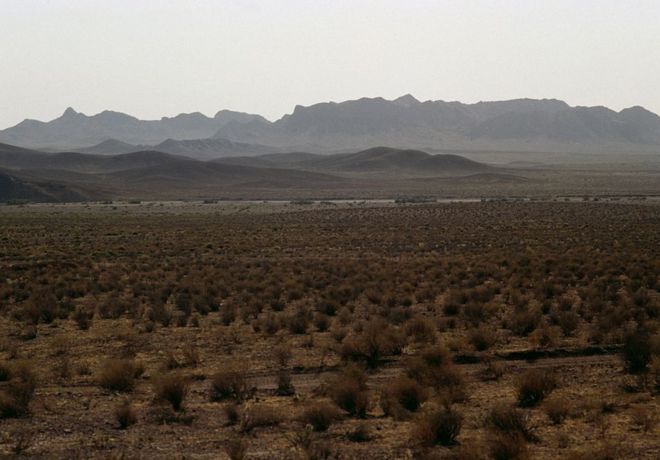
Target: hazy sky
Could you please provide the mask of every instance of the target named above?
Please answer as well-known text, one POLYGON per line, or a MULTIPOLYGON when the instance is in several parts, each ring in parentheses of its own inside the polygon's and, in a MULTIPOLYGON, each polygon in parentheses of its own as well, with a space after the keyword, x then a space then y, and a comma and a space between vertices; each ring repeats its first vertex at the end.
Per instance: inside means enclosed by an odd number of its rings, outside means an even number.
POLYGON ((501 0, 495 1, 353 0, 0 0, 0 129, 28 118, 48 120, 59 116, 68 105, 90 115, 109 108, 147 119, 195 111, 211 115, 223 108, 259 113, 273 119, 292 111, 294 105, 371 96, 396 97, 409 92, 421 100, 436 99, 470 102, 526 97, 562 99, 573 105, 606 105, 616 109, 638 104, 660 113, 660 0, 501 0))

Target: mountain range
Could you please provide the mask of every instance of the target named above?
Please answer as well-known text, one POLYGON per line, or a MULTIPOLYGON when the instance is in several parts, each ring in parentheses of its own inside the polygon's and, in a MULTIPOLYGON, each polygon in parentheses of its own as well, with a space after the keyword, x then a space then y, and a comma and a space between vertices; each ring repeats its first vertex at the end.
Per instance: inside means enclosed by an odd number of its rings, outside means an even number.
POLYGON ((0 142, 31 148, 113 154, 147 150, 153 150, 205 159, 233 156, 248 156, 295 151, 320 153, 357 151, 375 145, 420 149, 433 152, 445 150, 472 150, 578 152, 658 152, 660 148, 660 117, 641 107, 631 107, 618 112, 604 107, 573 107, 562 101, 551 99, 527 99, 469 104, 440 101, 420 101, 409 94, 393 100, 378 98, 365 98, 337 103, 321 103, 306 107, 296 106, 292 113, 272 122, 261 116, 223 110, 211 118, 199 113, 185 114, 158 120, 141 120, 121 113, 106 111, 90 117, 69 108, 58 118, 49 122, 26 120, 13 127, 0 131, 0 142))

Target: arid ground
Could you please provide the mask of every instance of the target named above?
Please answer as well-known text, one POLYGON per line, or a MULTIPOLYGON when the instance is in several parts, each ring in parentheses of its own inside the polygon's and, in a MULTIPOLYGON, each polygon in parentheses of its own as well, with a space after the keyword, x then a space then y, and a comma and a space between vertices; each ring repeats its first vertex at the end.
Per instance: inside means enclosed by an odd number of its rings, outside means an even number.
POLYGON ((0 453, 31 458, 105 458, 392 459, 407 458, 660 459, 660 335, 660 204, 654 199, 590 200, 396 204, 389 202, 337 203, 172 203, 0 206, 0 453))

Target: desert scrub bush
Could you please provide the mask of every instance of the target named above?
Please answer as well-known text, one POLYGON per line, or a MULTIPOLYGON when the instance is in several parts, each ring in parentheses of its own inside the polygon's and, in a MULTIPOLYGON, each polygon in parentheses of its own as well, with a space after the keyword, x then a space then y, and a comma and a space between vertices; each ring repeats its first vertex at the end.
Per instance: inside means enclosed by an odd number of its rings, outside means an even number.
POLYGON ((131 360, 125 359, 109 359, 104 362, 100 371, 97 377, 97 381, 100 386, 110 391, 129 392, 133 390, 135 383, 135 379, 139 377, 144 371, 142 365, 131 360))
POLYGON ((365 326, 361 333, 345 338, 342 344, 340 352, 341 357, 345 360, 350 361, 364 362, 370 368, 376 368, 383 357, 399 354, 403 347, 404 341, 401 335, 384 321, 380 320, 373 320, 365 326))
POLYGON ((457 437, 460 433, 462 425, 462 416, 448 405, 443 407, 431 410, 423 414, 417 419, 414 425, 412 435, 413 439, 423 446, 428 447, 436 445, 442 445, 446 446, 455 444, 457 437))
POLYGON ((480 373, 481 378, 485 381, 497 381, 505 374, 506 368, 504 362, 491 359, 487 359, 484 364, 485 364, 484 368, 480 373))
POLYGON ((535 406, 539 403, 557 387, 557 380, 553 373, 539 369, 530 369, 521 374, 517 381, 518 405, 521 407, 531 407, 535 406))
POLYGON ((245 410, 240 425, 240 431, 247 434, 256 428, 274 426, 279 425, 283 420, 282 416, 275 407, 264 405, 255 405, 245 410))
POLYGON ((281 368, 288 366, 293 356, 293 354, 290 345, 285 343, 276 346, 272 349, 273 357, 277 363, 281 368))
POLYGON ((75 310, 71 315, 71 319, 75 322, 80 330, 88 330, 91 325, 92 320, 93 316, 93 312, 84 307, 79 306, 75 310))
POLYGON ((311 430, 301 430, 293 433, 288 439, 292 449, 298 452, 300 457, 304 460, 329 460, 335 458, 339 458, 331 448, 328 442, 319 440, 311 430))
POLYGON ((291 396, 295 394, 295 389, 292 383, 291 378, 291 373, 286 369, 279 369, 277 376, 277 383, 276 394, 279 396, 291 396))
POLYGON ((631 411, 631 419, 633 424, 641 429, 645 432, 653 432, 658 422, 658 415, 653 408, 651 408, 640 406, 635 406, 631 411))
POLYGON ((29 409, 29 404, 33 397, 36 386, 36 377, 32 368, 32 364, 26 361, 19 361, 9 364, 1 364, 0 369, 2 369, 2 378, 0 378, 0 419, 7 418, 19 417, 28 413, 29 409))
POLYGON ((525 460, 529 459, 529 455, 527 445, 523 436, 517 433, 511 434, 498 433, 491 437, 489 449, 490 458, 494 460, 525 460))
POLYGON ((307 425, 310 425, 314 431, 326 431, 334 421, 339 420, 340 414, 336 407, 326 402, 313 402, 305 408, 300 418, 300 421, 307 425))
POLYGON ((421 405, 427 398, 427 393, 424 387, 414 380, 406 376, 401 376, 385 388, 381 395, 380 403, 385 415, 392 416, 396 419, 404 419, 409 413, 417 411, 421 405))
POLYGON ((26 301, 22 305, 22 316, 32 324, 35 325, 41 322, 47 324, 51 323, 60 315, 57 299, 48 289, 42 289, 37 291, 26 301))
POLYGON ((125 429, 133 425, 137 422, 137 416, 131 404, 128 400, 124 400, 114 409, 114 417, 118 424, 120 429, 125 429))
POLYGON ((346 438, 350 441, 359 443, 366 442, 370 441, 372 437, 371 432, 368 425, 364 422, 360 422, 351 430, 346 433, 346 438))
POLYGON ((224 446, 224 450, 230 460, 241 460, 245 459, 247 455, 248 447, 247 442, 243 438, 238 436, 235 436, 230 438, 226 441, 224 446))
POLYGON ((491 409, 486 418, 486 426, 493 431, 509 436, 521 435, 525 441, 535 441, 536 438, 529 424, 529 415, 525 412, 519 409, 504 404, 500 404, 491 409))
POLYGON ((166 402, 170 404, 173 410, 180 411, 183 409, 183 404, 189 389, 189 381, 187 377, 177 373, 166 373, 155 378, 153 386, 154 396, 154 401, 159 403, 166 402))
POLYGON ((404 327, 405 334, 412 342, 420 344, 431 344, 436 342, 436 328, 431 320, 418 316, 407 321, 404 327))
POLYGON ((479 326, 470 330, 469 333, 469 341, 477 351, 484 351, 492 347, 496 343, 497 339, 497 333, 494 328, 483 324, 479 326))
POLYGON ((311 310, 303 307, 299 307, 293 314, 288 317, 286 321, 287 327, 290 333, 298 335, 306 333, 310 323, 312 319, 312 315, 311 310))
POLYGON ((462 400, 466 397, 465 388, 465 380, 462 374, 456 365, 452 361, 449 351, 442 345, 437 345, 422 350, 419 356, 410 358, 405 362, 406 375, 411 378, 424 385, 431 386, 444 394, 444 396, 454 401, 462 400))
POLYGON ((241 412, 241 407, 234 402, 229 402, 222 407, 222 410, 225 416, 226 420, 226 424, 230 426, 237 424, 240 420, 241 412))
POLYGON ((530 307, 526 307, 520 310, 516 310, 506 322, 506 327, 518 336, 525 337, 534 332, 541 322, 542 317, 542 313, 539 308, 530 307))
POLYGON ((239 364, 235 364, 216 372, 211 378, 210 401, 220 401, 229 399, 233 399, 237 401, 242 401, 248 398, 250 391, 247 378, 247 371, 245 367, 239 364))
POLYGON ((624 342, 622 352, 623 357, 627 371, 632 374, 641 374, 647 372, 652 357, 651 336, 644 326, 637 326, 634 330, 627 333, 624 338, 624 342))
POLYGON ((330 396, 336 405, 350 414, 361 418, 365 417, 369 406, 369 396, 366 383, 366 376, 362 370, 354 366, 348 366, 337 376, 330 382, 330 396))
POLYGON ((571 406, 569 401, 567 399, 559 397, 554 397, 547 400, 544 404, 543 408, 546 414, 552 423, 556 425, 561 423, 567 418, 570 413, 571 406))

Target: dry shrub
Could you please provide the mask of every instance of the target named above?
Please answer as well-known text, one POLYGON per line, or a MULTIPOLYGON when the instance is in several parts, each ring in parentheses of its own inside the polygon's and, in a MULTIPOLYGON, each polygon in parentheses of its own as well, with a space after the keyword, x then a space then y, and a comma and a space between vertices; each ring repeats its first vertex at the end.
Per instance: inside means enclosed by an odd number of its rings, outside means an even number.
POLYGON ((279 396, 291 396, 295 394, 295 389, 291 381, 291 375, 289 371, 285 369, 279 369, 277 377, 277 388, 275 393, 279 396))
POLYGON ((567 311, 562 311, 556 314, 556 321, 565 336, 572 336, 579 326, 580 318, 578 314, 571 310, 567 311))
POLYGON ((526 442, 524 437, 518 433, 507 434, 499 433, 492 437, 490 441, 490 455, 493 460, 525 460, 529 458, 529 455, 526 442))
POLYGON ((568 416, 570 412, 571 405, 569 401, 565 398, 551 398, 544 403, 544 410, 546 414, 553 424, 561 424, 568 416))
POLYGON ((383 357, 399 354, 403 348, 404 342, 400 334, 381 319, 370 321, 360 334, 348 337, 343 341, 340 353, 343 359, 350 361, 364 362, 369 368, 376 368, 383 357))
POLYGON ((633 331, 627 333, 624 339, 624 344, 622 352, 627 371, 632 374, 641 374, 646 372, 651 361, 652 354, 651 337, 648 331, 642 327, 638 327, 633 331))
POLYGON ((535 441, 536 439, 529 424, 529 415, 525 412, 516 408, 501 404, 492 409, 486 419, 486 425, 491 429, 501 434, 509 436, 521 435, 527 441, 535 441))
POLYGON ((191 425, 194 420, 194 416, 181 411, 175 411, 171 405, 167 404, 156 404, 151 409, 148 415, 150 420, 154 423, 161 424, 178 424, 191 425))
POLYGON ((91 311, 83 307, 77 307, 73 313, 72 312, 71 318, 75 321, 77 325, 80 330, 88 330, 91 325, 93 315, 93 311, 91 311))
POLYGON ((417 381, 405 376, 401 376, 389 385, 385 390, 381 396, 381 406, 385 414, 398 419, 405 418, 411 412, 416 412, 427 397, 427 393, 424 388, 417 381))
POLYGON ((346 437, 349 441, 358 443, 370 441, 372 436, 369 428, 367 424, 363 422, 356 424, 355 428, 346 433, 346 437))
POLYGON ((248 448, 247 443, 243 438, 237 436, 233 436, 227 440, 224 446, 224 450, 230 460, 242 460, 246 458, 248 448))
POLYGON ((624 449, 621 445, 617 445, 607 441, 604 445, 584 451, 584 450, 572 452, 566 457, 570 460, 618 460, 622 458, 628 458, 624 449))
POLYGON ((282 344, 273 348, 273 356, 277 362, 280 367, 286 367, 289 363, 292 358, 292 352, 291 347, 287 344, 282 344))
POLYGON ((466 396, 465 389, 465 380, 458 367, 452 362, 451 357, 447 349, 437 344, 422 351, 419 356, 408 359, 406 363, 406 374, 411 378, 424 385, 432 386, 437 390, 443 393, 449 400, 456 401, 464 400, 466 396))
POLYGON ((125 429, 133 425, 137 422, 137 416, 130 402, 126 400, 122 402, 115 408, 114 413, 115 419, 119 425, 120 429, 125 429))
POLYGON ((18 361, 11 364, 4 364, 0 366, 3 372, 2 385, 0 385, 0 419, 18 417, 28 414, 29 404, 33 397, 36 386, 36 377, 29 362, 23 361, 18 361))
POLYGON ((557 387, 556 377, 551 372, 539 369, 531 369, 526 371, 519 377, 517 382, 518 400, 519 407, 531 407, 535 406, 539 403, 557 387))
POLYGON ((302 430, 296 432, 288 438, 291 445, 294 450, 298 451, 302 459, 307 460, 328 460, 332 458, 339 458, 334 456, 333 450, 328 442, 317 440, 312 431, 306 430, 302 430))
POLYGON ((478 351, 484 351, 492 347, 496 343, 497 339, 497 333, 494 328, 483 324, 478 327, 473 329, 469 333, 469 338, 470 342, 474 347, 478 351))
POLYGON ((481 378, 486 381, 497 381, 505 374, 506 368, 504 362, 492 359, 488 359, 485 363, 485 367, 481 372, 481 378))
POLYGON ((634 425, 640 428, 645 432, 652 432, 655 428, 658 422, 658 414, 652 409, 647 407, 637 406, 632 409, 631 414, 631 419, 634 425))
POLYGON ((515 311, 507 323, 507 327, 515 334, 522 337, 528 336, 530 334, 539 326, 542 318, 542 312, 537 308, 527 307, 523 309, 515 311))
POLYGON ((326 431, 334 421, 340 417, 340 414, 334 406, 328 403, 322 402, 314 402, 307 406, 300 418, 301 422, 310 425, 314 431, 326 431))
POLYGON ((102 387, 108 390, 122 392, 129 392, 133 390, 136 378, 142 374, 143 368, 132 360, 124 359, 111 359, 104 362, 103 366, 97 377, 98 384, 102 387))
POLYGON ((241 414, 240 407, 236 404, 232 402, 227 404, 223 406, 223 411, 227 420, 227 425, 235 425, 240 419, 241 414))
POLYGON ((544 348, 551 348, 556 346, 559 340, 559 328, 556 326, 550 326, 546 324, 542 324, 536 331, 534 331, 532 339, 539 347, 544 348))
POLYGON ((278 425, 282 422, 283 418, 277 411, 277 409, 271 406, 261 405, 255 405, 246 410, 243 415, 243 419, 241 420, 240 431, 244 433, 250 433, 253 429, 263 427, 274 426, 278 425))
POLYGON ((355 366, 348 366, 330 383, 330 396, 337 406, 349 413, 351 415, 363 418, 366 414, 369 404, 369 397, 366 382, 366 376, 362 370, 355 366))
POLYGON ((436 329, 432 322, 427 318, 416 316, 408 321, 405 325, 404 330, 407 337, 411 338, 413 342, 422 344, 435 343, 436 339, 436 329))
POLYGON ((235 364, 215 373, 211 379, 211 388, 210 397, 211 401, 220 401, 228 399, 233 399, 239 401, 245 400, 249 395, 249 390, 247 378, 247 372, 245 367, 241 365, 235 364))
POLYGON ((450 407, 445 405, 445 407, 432 410, 420 416, 414 426, 412 435, 414 440, 426 447, 437 445, 452 445, 456 443, 456 439, 461 430, 462 424, 462 416, 450 407))
POLYGON ((157 402, 169 402, 171 405, 173 410, 180 411, 183 409, 183 404, 189 388, 189 382, 187 378, 177 373, 162 374, 154 380, 154 400, 157 402))

